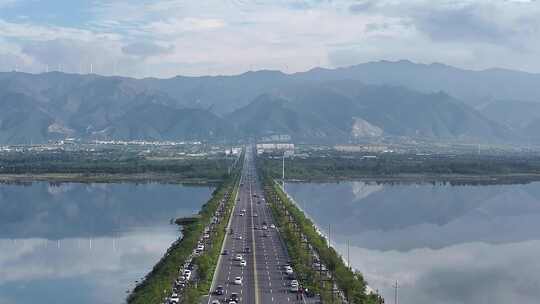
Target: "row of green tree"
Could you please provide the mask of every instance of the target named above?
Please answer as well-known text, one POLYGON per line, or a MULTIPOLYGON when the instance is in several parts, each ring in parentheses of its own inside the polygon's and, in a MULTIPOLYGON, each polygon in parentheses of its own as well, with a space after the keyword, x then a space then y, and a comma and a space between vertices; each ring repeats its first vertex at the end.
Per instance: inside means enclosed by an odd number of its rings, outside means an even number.
POLYGON ((151 173, 174 174, 184 178, 197 178, 220 179, 225 178, 234 159, 230 158, 197 158, 175 159, 150 159, 145 157, 96 154, 80 153, 73 152, 56 154, 47 153, 43 154, 37 153, 21 155, 0 156, 0 174, 44 174, 48 173, 75 174, 134 174, 151 173))
POLYGON ((342 258, 333 248, 329 247, 325 239, 317 231, 314 225, 286 196, 269 175, 265 174, 264 182, 266 199, 270 204, 273 213, 288 250, 289 255, 300 280, 306 288, 320 294, 324 302, 331 302, 335 295, 333 291, 333 284, 327 281, 325 274, 313 268, 313 256, 309 250, 308 243, 317 253, 321 262, 327 266, 332 278, 343 291, 350 303, 375 304, 384 302, 380 296, 366 293, 366 282, 360 272, 354 271, 345 265, 342 258))
MULTIPOLYGON (((518 174, 540 174, 540 158, 530 157, 500 157, 463 155, 453 156, 421 156, 402 154, 387 155, 381 154, 376 157, 367 158, 359 156, 339 157, 322 157, 318 156, 305 158, 286 159, 286 177, 290 179, 303 179, 312 180, 330 178, 349 178, 371 176, 393 176, 403 174, 462 175, 491 175, 518 174)), ((260 162, 264 169, 268 171, 272 177, 277 178, 281 177, 282 171, 282 159, 268 158, 261 158, 260 162)))

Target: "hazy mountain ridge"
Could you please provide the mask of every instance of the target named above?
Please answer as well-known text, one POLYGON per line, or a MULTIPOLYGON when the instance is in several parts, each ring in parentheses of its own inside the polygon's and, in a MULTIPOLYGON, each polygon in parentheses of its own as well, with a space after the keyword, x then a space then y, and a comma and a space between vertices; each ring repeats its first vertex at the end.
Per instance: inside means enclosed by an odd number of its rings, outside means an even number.
POLYGON ((204 140, 233 139, 279 134, 289 134, 296 140, 327 141, 347 141, 358 137, 375 138, 383 136, 416 137, 425 139, 500 142, 516 141, 537 138, 535 130, 540 123, 540 88, 540 75, 504 70, 468 71, 439 64, 425 65, 405 61, 393 62, 382 61, 331 70, 319 68, 301 73, 289 74, 273 71, 249 72, 234 76, 175 77, 168 79, 112 77, 67 74, 55 72, 35 75, 22 73, 0 73, 0 144, 40 142, 63 137, 126 139, 165 139, 169 140, 200 139, 204 140), (513 92, 522 102, 497 102, 513 92))
POLYGON ((342 68, 332 69, 317 68, 309 71, 293 74, 297 78, 310 81, 326 81, 350 79, 359 81, 368 84, 402 86, 425 93, 444 91, 470 105, 480 105, 490 101, 502 99, 540 102, 540 74, 534 74, 525 72, 502 69, 490 69, 478 71, 460 69, 439 63, 427 64, 419 64, 404 60, 395 62, 386 61, 371 62, 342 68))
POLYGON ((289 134, 295 139, 329 139, 344 141, 356 137, 354 128, 359 118, 368 125, 372 133, 361 137, 399 136, 412 137, 421 137, 427 139, 469 140, 480 139, 487 141, 509 140, 513 134, 510 130, 486 118, 476 110, 444 93, 424 94, 398 87, 378 86, 368 86, 352 81, 327 83, 315 85, 300 85, 290 86, 259 97, 252 103, 228 116, 235 124, 240 133, 244 129, 244 135, 259 136, 274 134, 289 134))

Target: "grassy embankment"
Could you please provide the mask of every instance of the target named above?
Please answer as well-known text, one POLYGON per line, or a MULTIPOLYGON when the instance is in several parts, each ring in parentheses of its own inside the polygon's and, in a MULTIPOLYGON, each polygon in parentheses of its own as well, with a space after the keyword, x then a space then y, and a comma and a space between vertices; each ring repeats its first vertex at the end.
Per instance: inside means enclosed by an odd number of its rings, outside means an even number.
POLYGON ((290 255, 291 261, 301 283, 310 290, 320 294, 325 302, 332 302, 332 285, 325 274, 312 268, 313 259, 308 247, 309 243, 318 254, 323 264, 327 265, 333 279, 344 292, 350 303, 374 304, 381 303, 381 298, 375 295, 367 295, 365 291, 366 283, 361 273, 354 271, 345 265, 342 258, 333 248, 328 246, 326 240, 317 231, 314 225, 287 197, 271 177, 265 175, 264 181, 265 197, 270 206, 290 255))
POLYGON ((48 155, 39 158, 38 155, 0 158, 0 182, 12 182, 21 181, 25 182, 36 181, 65 182, 134 182, 155 181, 171 183, 178 182, 188 182, 197 183, 223 181, 228 175, 228 169, 233 160, 225 158, 150 159, 139 157, 120 157, 108 159, 103 156, 70 155, 60 157, 48 155))
MULTIPOLYGON (((455 155, 451 156, 439 155, 426 156, 402 154, 380 154, 375 158, 364 158, 360 155, 337 154, 330 157, 317 156, 305 158, 286 159, 286 178, 290 180, 324 181, 331 180, 364 179, 384 182, 401 181, 424 181, 429 182, 446 181, 450 182, 509 183, 524 183, 540 179, 540 158, 536 157, 468 155, 455 155)), ((282 163, 281 159, 264 157, 259 160, 260 166, 274 178, 281 178, 282 163)))
POLYGON ((211 199, 201 207, 198 220, 183 226, 183 238, 171 246, 165 255, 154 267, 143 282, 137 286, 129 296, 127 302, 131 304, 144 304, 161 303, 164 297, 171 294, 173 281, 178 277, 178 270, 180 265, 184 264, 187 259, 197 245, 204 232, 204 228, 209 225, 219 205, 220 200, 229 194, 226 204, 226 214, 217 228, 211 234, 212 245, 210 245, 210 250, 206 250, 204 254, 193 260, 198 266, 200 280, 197 283, 197 288, 191 286, 187 288, 184 294, 184 303, 197 303, 201 295, 208 291, 221 246, 224 236, 224 229, 231 213, 240 174, 241 161, 235 170, 214 192, 211 199))

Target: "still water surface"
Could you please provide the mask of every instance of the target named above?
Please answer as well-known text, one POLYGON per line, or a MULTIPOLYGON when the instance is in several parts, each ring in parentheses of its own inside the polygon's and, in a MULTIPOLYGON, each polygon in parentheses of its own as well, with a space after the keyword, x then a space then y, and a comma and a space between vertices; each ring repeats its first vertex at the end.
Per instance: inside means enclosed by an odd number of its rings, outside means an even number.
POLYGON ((0 304, 15 303, 19 304, 38 303, 122 303, 126 296, 126 291, 134 287, 134 282, 144 276, 160 258, 173 241, 181 235, 177 226, 169 224, 170 218, 189 215, 198 211, 203 203, 207 201, 213 191, 212 187, 153 184, 87 184, 67 183, 59 185, 51 185, 47 183, 34 183, 30 185, 0 185, 0 304))
POLYGON ((363 272, 371 287, 380 291, 386 298, 386 303, 394 303, 394 291, 392 285, 399 281, 399 303, 406 304, 440 303, 445 304, 501 304, 514 303, 527 304, 540 303, 540 183, 521 185, 462 186, 438 185, 381 185, 358 182, 320 184, 298 183, 286 185, 287 191, 326 234, 330 228, 331 241, 347 260, 347 242, 349 242, 350 263, 363 272))

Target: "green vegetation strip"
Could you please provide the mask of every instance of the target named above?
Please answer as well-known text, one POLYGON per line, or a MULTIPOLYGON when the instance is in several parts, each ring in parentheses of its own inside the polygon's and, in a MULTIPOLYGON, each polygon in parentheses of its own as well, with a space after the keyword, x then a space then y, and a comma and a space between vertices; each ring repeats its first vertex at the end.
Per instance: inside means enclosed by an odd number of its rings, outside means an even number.
POLYGON ((198 267, 198 282, 189 286, 184 293, 183 303, 198 303, 201 295, 208 291, 223 239, 225 226, 230 215, 234 201, 234 193, 237 191, 241 162, 232 175, 223 182, 214 192, 211 199, 203 205, 199 213, 199 218, 183 226, 183 237, 169 248, 166 254, 154 267, 143 282, 137 286, 129 296, 127 302, 131 304, 143 304, 162 303, 163 298, 171 294, 173 282, 178 276, 179 267, 185 263, 197 245, 204 232, 205 227, 209 225, 222 199, 229 193, 229 198, 226 204, 226 215, 211 237, 212 243, 210 250, 206 250, 204 254, 193 260, 198 267))
MULTIPOLYGON (((436 176, 449 178, 463 176, 496 176, 517 175, 516 178, 525 175, 538 180, 540 171, 540 157, 534 156, 527 157, 523 156, 454 155, 424 155, 381 153, 370 158, 357 154, 336 153, 328 156, 313 156, 305 158, 295 157, 293 162, 286 158, 286 174, 288 179, 311 180, 325 180, 332 179, 339 180, 355 178, 374 178, 395 177, 411 175, 436 176)), ((282 173, 282 158, 261 157, 258 161, 261 167, 274 178, 280 178, 282 173)))
POLYGON ((323 272, 313 269, 313 258, 309 250, 309 243, 317 253, 322 263, 327 266, 332 278, 344 292, 349 303, 373 304, 382 303, 382 298, 365 292, 366 283, 361 273, 354 271, 345 265, 342 258, 333 248, 328 246, 325 238, 318 233, 314 225, 294 203, 290 202, 286 195, 270 176, 265 175, 264 182, 265 195, 278 225, 282 237, 287 247, 290 258, 299 280, 305 288, 320 294, 324 302, 332 302, 332 297, 336 298, 332 293, 333 285, 323 272))
POLYGON ((168 175, 180 179, 200 179, 223 180, 228 177, 228 170, 235 158, 219 157, 213 158, 209 157, 201 158, 169 159, 165 158, 161 159, 150 158, 134 155, 112 154, 114 155, 95 153, 73 152, 50 153, 44 152, 42 153, 0 155, 0 174, 6 175, 23 174, 63 174, 97 175, 110 175, 113 179, 115 175, 153 174, 168 175))

